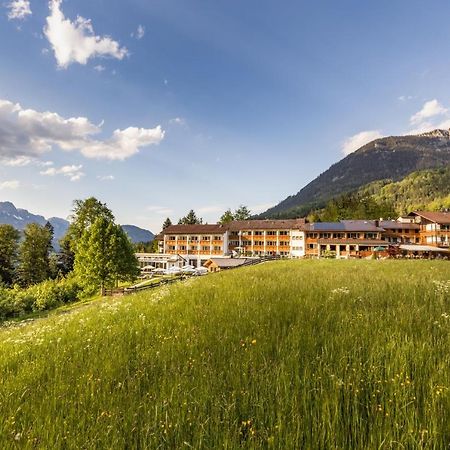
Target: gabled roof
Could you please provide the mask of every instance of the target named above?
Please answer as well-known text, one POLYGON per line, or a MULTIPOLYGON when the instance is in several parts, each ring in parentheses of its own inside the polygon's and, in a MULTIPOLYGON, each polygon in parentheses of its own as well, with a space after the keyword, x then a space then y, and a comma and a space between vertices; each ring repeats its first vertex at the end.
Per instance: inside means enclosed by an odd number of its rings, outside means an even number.
POLYGON ((238 267, 246 263, 246 262, 252 260, 249 258, 211 258, 203 264, 206 267, 212 264, 214 264, 220 268, 227 268, 238 267))
POLYGON ((414 211, 409 214, 410 216, 415 215, 425 219, 432 222, 442 224, 450 224, 450 212, 444 212, 422 211, 414 211))

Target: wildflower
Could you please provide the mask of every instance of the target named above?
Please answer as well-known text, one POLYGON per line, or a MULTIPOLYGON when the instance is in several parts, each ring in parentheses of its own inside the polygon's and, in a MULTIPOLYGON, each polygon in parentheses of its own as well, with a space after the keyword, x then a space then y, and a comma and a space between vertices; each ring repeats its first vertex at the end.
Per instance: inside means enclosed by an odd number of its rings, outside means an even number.
POLYGON ((251 345, 256 345, 256 341, 257 343, 256 339, 253 339, 251 343, 253 344, 251 345))

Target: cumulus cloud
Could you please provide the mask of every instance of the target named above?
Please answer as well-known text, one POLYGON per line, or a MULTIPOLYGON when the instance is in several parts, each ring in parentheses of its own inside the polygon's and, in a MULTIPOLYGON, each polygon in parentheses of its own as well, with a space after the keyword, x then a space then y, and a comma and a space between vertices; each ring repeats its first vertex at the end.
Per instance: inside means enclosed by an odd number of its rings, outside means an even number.
POLYGON ((93 136, 101 132, 103 124, 95 125, 84 117, 65 118, 54 112, 41 112, 31 109, 24 109, 20 104, 0 99, 0 160, 4 161, 9 165, 27 165, 55 147, 65 151, 78 151, 88 158, 115 160, 123 160, 139 152, 140 148, 155 144, 159 144, 164 137, 164 132, 160 126, 150 129, 133 127, 129 127, 123 130, 116 129, 110 138, 104 140, 94 139, 93 136))
POLYGON ((20 182, 17 180, 8 180, 10 181, 6 181, 0 182, 0 190, 6 190, 4 189, 14 190, 19 188, 20 186, 20 182))
POLYGON ((9 9, 8 14, 8 20, 23 20, 28 16, 32 14, 29 0, 14 0, 6 4, 6 7, 9 9))
POLYGON ((108 36, 96 36, 91 21, 80 16, 73 22, 65 17, 61 7, 62 0, 49 0, 50 15, 46 18, 47 24, 43 31, 52 48, 59 68, 66 68, 72 63, 86 64, 90 58, 101 57, 110 57, 122 60, 128 53, 127 48, 119 46, 119 43, 108 36))
POLYGON ((342 148, 342 152, 346 155, 350 154, 357 150, 364 145, 376 139, 384 137, 379 130, 370 130, 368 131, 363 131, 352 136, 346 139, 343 143, 342 148))
POLYGON ((419 134, 431 131, 437 129, 450 129, 450 114, 449 109, 443 106, 438 100, 434 99, 426 102, 421 109, 410 118, 410 124, 414 126, 414 128, 409 130, 406 134, 410 135, 413 134, 419 134))
POLYGON ((145 33, 145 28, 143 25, 139 25, 137 28, 137 30, 135 32, 131 33, 131 37, 135 37, 138 40, 142 39, 144 37, 145 33))
POLYGON ((416 113, 411 117, 410 122, 413 124, 419 124, 430 118, 444 115, 449 110, 443 106, 437 99, 426 101, 421 110, 416 113))
POLYGON ((44 176, 49 176, 62 175, 68 177, 72 181, 79 181, 86 174, 82 170, 83 165, 66 165, 59 168, 51 167, 39 173, 44 176))

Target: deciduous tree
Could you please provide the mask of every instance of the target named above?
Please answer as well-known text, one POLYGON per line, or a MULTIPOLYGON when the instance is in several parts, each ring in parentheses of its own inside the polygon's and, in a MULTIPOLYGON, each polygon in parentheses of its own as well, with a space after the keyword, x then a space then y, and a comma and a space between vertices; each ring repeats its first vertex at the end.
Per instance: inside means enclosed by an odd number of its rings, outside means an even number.
POLYGON ((24 233, 24 239, 20 245, 19 256, 19 266, 17 272, 17 278, 19 283, 23 286, 27 286, 41 282, 50 277, 50 270, 49 257, 52 246, 52 237, 51 229, 46 226, 41 226, 35 223, 26 226, 24 233))
POLYGON ((0 282, 4 283, 7 285, 11 285, 14 279, 18 253, 18 243, 20 236, 19 232, 12 226, 4 224, 6 225, 0 225, 0 282))

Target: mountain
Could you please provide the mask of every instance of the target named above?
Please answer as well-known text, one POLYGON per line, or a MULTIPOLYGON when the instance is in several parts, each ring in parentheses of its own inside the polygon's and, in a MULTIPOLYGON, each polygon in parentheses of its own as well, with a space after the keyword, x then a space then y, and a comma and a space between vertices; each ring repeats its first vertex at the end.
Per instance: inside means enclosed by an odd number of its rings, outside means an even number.
MULTIPOLYGON (((37 223, 40 225, 45 225, 47 221, 50 222, 54 229, 54 236, 53 245, 55 250, 59 251, 59 239, 65 235, 69 226, 69 222, 63 218, 53 217, 47 219, 43 216, 30 213, 28 210, 16 208, 14 204, 8 201, 0 202, 0 224, 8 224, 13 226, 22 232, 26 225, 32 223, 37 223)), ((122 227, 128 235, 133 243, 142 242, 151 242, 154 238, 153 232, 131 225, 123 225, 122 227)))
POLYGON ((136 226, 132 225, 122 225, 122 229, 126 232, 130 239, 134 243, 145 242, 145 243, 153 241, 155 236, 153 233, 148 230, 140 228, 136 226))
POLYGON ((329 199, 343 194, 354 191, 371 182, 388 179, 394 182, 402 179, 410 173, 426 169, 432 169, 446 166, 450 164, 450 130, 435 130, 434 131, 415 136, 396 136, 383 138, 372 141, 333 165, 297 193, 287 198, 274 207, 259 216, 264 218, 275 217, 294 217, 308 214, 311 210, 324 207, 329 199))

